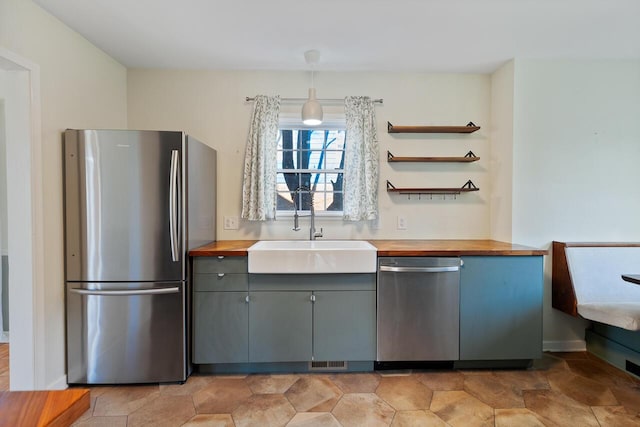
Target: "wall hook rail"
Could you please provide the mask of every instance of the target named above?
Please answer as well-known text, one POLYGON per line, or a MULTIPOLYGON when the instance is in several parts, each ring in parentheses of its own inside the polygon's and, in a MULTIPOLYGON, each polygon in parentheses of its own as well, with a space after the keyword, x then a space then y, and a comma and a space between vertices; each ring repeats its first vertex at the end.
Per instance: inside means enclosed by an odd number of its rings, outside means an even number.
POLYGON ((462 187, 454 188, 405 188, 401 188, 394 186, 388 179, 386 182, 387 192, 393 193, 404 194, 409 195, 407 196, 426 194, 432 195, 436 194, 443 195, 457 195, 463 193, 479 191, 479 188, 469 179, 462 187))

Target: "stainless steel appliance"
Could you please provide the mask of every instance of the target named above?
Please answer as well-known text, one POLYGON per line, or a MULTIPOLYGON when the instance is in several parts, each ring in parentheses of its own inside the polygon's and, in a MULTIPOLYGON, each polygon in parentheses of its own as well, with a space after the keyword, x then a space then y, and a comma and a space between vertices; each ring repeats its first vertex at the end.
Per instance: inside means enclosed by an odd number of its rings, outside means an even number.
POLYGON ((189 287, 188 250, 215 239, 216 151, 181 132, 109 130, 66 130, 64 141, 65 193, 65 235, 67 358, 67 383, 92 384, 171 382, 185 381, 188 375, 189 287))
POLYGON ((461 259, 456 257, 380 257, 378 261, 377 309, 377 362, 434 361, 451 361, 459 359, 459 284, 461 259))

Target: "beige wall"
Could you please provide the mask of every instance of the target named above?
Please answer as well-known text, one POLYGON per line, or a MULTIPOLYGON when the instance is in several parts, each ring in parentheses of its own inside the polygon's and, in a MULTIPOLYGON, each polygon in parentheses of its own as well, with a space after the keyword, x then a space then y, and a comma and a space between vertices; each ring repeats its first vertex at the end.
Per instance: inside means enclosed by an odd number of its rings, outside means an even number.
MULTIPOLYGON (((490 139, 491 79, 489 75, 456 74, 361 73, 317 72, 315 78, 319 98, 342 98, 347 95, 368 95, 374 98, 384 98, 384 104, 376 107, 380 148, 380 169, 379 206, 381 214, 380 228, 375 230, 371 224, 344 222, 340 219, 318 219, 316 226, 323 227, 325 238, 397 238, 420 239, 488 238, 490 234, 489 208, 490 186, 490 139), (456 124, 463 125, 470 121, 482 126, 481 131, 468 135, 389 135, 386 130, 387 120, 397 125, 456 124), (411 197, 387 194, 385 184, 387 179, 398 187, 457 187, 471 179, 481 189, 478 193, 464 194, 454 200, 451 196, 411 197), (464 156, 470 149, 482 158, 479 162, 467 164, 389 164, 386 160, 387 149, 397 156, 464 156), (406 216, 408 230, 397 230, 397 215, 406 216)), ((290 217, 264 223, 240 221, 240 230, 224 230, 222 226, 223 216, 240 216, 243 158, 252 104, 245 102, 245 97, 257 94, 278 94, 284 97, 303 97, 307 94, 309 75, 304 72, 276 72, 244 71, 240 72, 155 70, 134 69, 128 71, 128 120, 130 128, 184 130, 212 146, 219 151, 217 224, 218 240, 253 238, 306 238, 305 229, 308 223, 301 219, 302 232, 294 233, 290 217)), ((283 105, 283 111, 298 115, 302 105, 283 105)), ((325 113, 344 111, 340 105, 325 107, 325 113)))
POLYGON ((46 367, 45 385, 55 387, 64 386, 65 367, 64 350, 64 327, 62 183, 61 133, 67 128, 126 128, 126 69, 86 40, 28 0, 3 0, 0 6, 0 46, 5 48, 39 65, 41 78, 43 199, 44 212, 45 280, 46 367))
POLYGON ((514 61, 510 61, 492 74, 491 79, 491 156, 489 165, 490 171, 492 192, 490 198, 491 224, 491 239, 510 242, 512 238, 512 185, 513 163, 513 119, 514 97, 514 61))
MULTIPOLYGON (((547 249, 553 240, 564 241, 640 241, 640 200, 638 188, 640 173, 638 162, 640 155, 640 61, 548 61, 516 60, 514 81, 513 203, 513 241, 547 249)), ((585 322, 551 308, 551 259, 547 256, 545 264, 544 338, 548 347, 584 340, 585 322)))

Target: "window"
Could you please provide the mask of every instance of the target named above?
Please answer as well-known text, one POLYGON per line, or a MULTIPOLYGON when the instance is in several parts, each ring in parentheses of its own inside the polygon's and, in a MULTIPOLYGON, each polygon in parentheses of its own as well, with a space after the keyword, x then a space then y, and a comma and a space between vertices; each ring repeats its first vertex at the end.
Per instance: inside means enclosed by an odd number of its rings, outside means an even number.
POLYGON ((277 147, 277 177, 276 181, 277 207, 278 212, 293 212, 295 207, 300 211, 309 211, 312 203, 316 214, 342 214, 343 208, 343 194, 345 131, 344 123, 332 124, 323 123, 321 128, 306 128, 302 126, 286 124, 281 122, 277 147))

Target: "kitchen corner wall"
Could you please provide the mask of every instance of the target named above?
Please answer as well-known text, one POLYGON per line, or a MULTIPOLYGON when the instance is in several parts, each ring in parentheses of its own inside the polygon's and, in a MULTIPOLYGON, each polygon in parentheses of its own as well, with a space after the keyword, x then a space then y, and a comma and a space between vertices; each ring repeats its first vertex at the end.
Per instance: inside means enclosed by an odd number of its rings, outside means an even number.
MULTIPOLYGON (((29 0, 3 0, 0 4, 0 46, 39 66, 40 74, 42 178, 44 221, 44 271, 42 275, 45 293, 41 298, 45 301, 44 326, 44 348, 38 347, 41 353, 35 356, 39 359, 44 359, 44 377, 39 387, 52 388, 66 388, 65 365, 64 283, 62 184, 62 133, 65 128, 127 128, 126 115, 126 69, 120 64, 29 0)), ((19 332, 19 325, 12 324, 12 334, 19 332)), ((10 305, 9 310, 21 309, 10 305)))
MULTIPOLYGON (((374 224, 350 223, 337 219, 318 218, 316 226, 323 227, 325 238, 458 239, 481 239, 490 237, 490 138, 491 76, 475 74, 425 74, 407 73, 329 72, 317 71, 315 75, 315 84, 319 98, 343 98, 347 95, 364 95, 384 99, 384 104, 376 106, 380 152, 379 208, 381 216, 378 229, 374 224), (470 120, 483 128, 470 135, 387 134, 386 121, 399 125, 466 125, 470 120), (461 187, 469 178, 480 188, 480 192, 451 196, 403 196, 386 192, 386 179, 398 187, 461 187), (397 156, 463 156, 470 150, 481 157, 480 161, 468 164, 400 163, 391 164, 386 161, 387 149, 397 156), (406 217, 407 230, 397 230, 397 216, 406 217)), ((291 217, 264 223, 241 221, 239 230, 223 230, 223 216, 240 216, 244 151, 253 104, 245 102, 245 97, 258 94, 279 95, 283 97, 305 97, 310 83, 309 72, 223 71, 194 71, 130 69, 128 73, 128 122, 130 128, 184 130, 218 150, 217 236, 219 240, 242 239, 306 239, 307 219, 301 219, 302 231, 293 233, 291 217)), ((301 104, 282 104, 281 112, 299 116, 301 104)), ((325 105, 325 115, 343 111, 342 105, 325 105)))
MULTIPOLYGON (((513 75, 513 165, 512 240, 519 243, 550 249, 552 241, 640 241, 640 190, 640 168, 637 163, 640 158, 640 61, 568 61, 516 60, 513 75)), ((566 349, 583 341, 586 322, 573 318, 551 307, 551 257, 545 257, 544 339, 546 348, 566 349)))
POLYGON ((496 240, 510 242, 512 241, 512 208, 513 142, 514 80, 514 62, 513 59, 493 73, 491 77, 491 124, 490 128, 491 144, 490 170, 491 182, 490 208, 491 238, 496 240))

